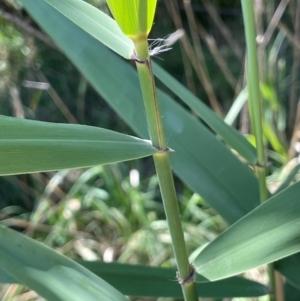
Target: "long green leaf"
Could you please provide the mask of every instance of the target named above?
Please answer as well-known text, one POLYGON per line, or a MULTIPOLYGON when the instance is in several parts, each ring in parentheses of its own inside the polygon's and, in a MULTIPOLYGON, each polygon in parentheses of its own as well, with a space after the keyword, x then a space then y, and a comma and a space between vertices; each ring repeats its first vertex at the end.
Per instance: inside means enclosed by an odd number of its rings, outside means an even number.
POLYGON ((284 300, 289 301, 299 301, 300 299, 300 291, 299 289, 288 282, 287 281, 284 285, 284 300))
MULTIPOLYGON (((115 263, 107 263, 99 261, 88 261, 78 260, 77 262, 107 282, 113 286, 125 295, 133 296, 154 297, 163 297, 182 298, 182 291, 180 286, 176 280, 176 270, 156 267, 151 267, 139 265, 134 265, 115 263)), ((255 297, 265 295, 269 293, 268 288, 262 284, 239 277, 232 278, 210 283, 197 283, 197 290, 199 293, 199 297, 229 298, 234 297, 255 297)), ((0 270, 0 283, 19 283, 14 279, 4 272, 0 270)))
MULTIPOLYGON (((202 125, 164 93, 160 92, 159 96, 166 133, 169 145, 175 152, 171 154, 171 160, 172 166, 177 175, 188 185, 198 193, 231 224, 259 205, 258 183, 251 170, 243 164, 219 141, 202 125)), ((27 10, 64 51, 68 56, 95 88, 129 125, 142 137, 148 137, 143 105, 136 72, 126 63, 62 15, 56 11, 43 0, 20 0, 27 10)))
MULTIPOLYGON (((165 297, 182 298, 182 291, 180 286, 176 280, 176 270, 156 267, 150 267, 138 265, 134 265, 114 263, 94 262, 80 261, 78 262, 99 276, 115 287, 125 295, 155 297, 165 297)), ((197 283, 197 290, 199 294, 199 297, 208 297, 223 298, 228 297, 253 297, 268 294, 268 288, 261 284, 239 277, 233 277, 233 278, 211 283, 197 283)))
POLYGON ((229 228, 205 248, 203 250, 194 261, 197 272, 209 280, 217 280, 232 276, 252 268, 283 258, 300 251, 299 227, 300 221, 300 181, 265 202, 229 228))
POLYGON ((225 142, 239 153, 243 157, 250 163, 255 164, 257 163, 257 159, 256 152, 255 148, 250 144, 244 136, 240 134, 237 130, 232 127, 228 125, 220 118, 200 100, 192 93, 174 78, 170 75, 157 64, 153 63, 153 70, 156 77, 162 82, 186 104, 214 131, 223 138, 225 142))
POLYGON ((100 300, 105 301, 126 301, 127 299, 119 292, 103 280, 77 263, 58 253, 42 244, 35 241, 19 233, 0 225, 0 269, 13 277, 18 281, 28 286, 49 301, 81 301, 83 300, 96 301, 100 300))
POLYGON ((18 280, 6 272, 0 269, 0 283, 7 284, 19 283, 18 282, 18 280))
POLYGON ((133 54, 134 50, 134 45, 131 39, 124 35, 119 27, 115 21, 110 17, 95 7, 81 0, 45 0, 50 4, 67 17, 92 36, 120 55, 129 60, 133 54))
POLYGON ((299 289, 300 289, 299 266, 300 268, 300 253, 298 253, 291 256, 285 258, 275 263, 275 266, 278 271, 291 283, 299 289))
POLYGON ((0 175, 7 175, 43 171, 60 170, 58 169, 85 167, 128 160, 151 155, 156 152, 155 148, 148 142, 140 139, 100 128, 77 125, 58 124, 26 120, 22 119, 0 116, 0 175))
MULTIPOLYGON (((113 263, 106 263, 98 261, 93 262, 80 260, 79 263, 115 287, 125 295, 151 297, 165 297, 182 298, 182 291, 180 286, 176 280, 176 270, 172 269, 167 269, 155 267, 149 267, 140 265, 136 265, 113 263)), ((253 297, 268 294, 268 288, 259 283, 239 277, 234 277, 232 278, 211 283, 197 283, 197 290, 199 293, 199 297, 213 297, 217 298, 244 297, 253 297)))

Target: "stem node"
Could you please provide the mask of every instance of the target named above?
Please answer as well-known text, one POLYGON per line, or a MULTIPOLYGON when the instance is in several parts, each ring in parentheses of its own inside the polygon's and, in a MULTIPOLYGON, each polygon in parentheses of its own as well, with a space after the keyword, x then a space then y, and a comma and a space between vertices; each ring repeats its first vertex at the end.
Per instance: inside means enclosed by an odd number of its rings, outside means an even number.
POLYGON ((158 152, 158 154, 162 154, 171 152, 175 151, 173 150, 168 147, 164 148, 156 147, 156 148, 158 152))
POLYGON ((133 53, 131 57, 131 59, 137 63, 143 64, 147 64, 149 62, 148 59, 141 59, 135 54, 137 53, 133 53))
POLYGON ((181 286, 185 286, 184 285, 195 281, 196 274, 194 266, 190 264, 189 266, 190 274, 184 279, 181 278, 178 272, 177 273, 176 277, 178 282, 181 286))

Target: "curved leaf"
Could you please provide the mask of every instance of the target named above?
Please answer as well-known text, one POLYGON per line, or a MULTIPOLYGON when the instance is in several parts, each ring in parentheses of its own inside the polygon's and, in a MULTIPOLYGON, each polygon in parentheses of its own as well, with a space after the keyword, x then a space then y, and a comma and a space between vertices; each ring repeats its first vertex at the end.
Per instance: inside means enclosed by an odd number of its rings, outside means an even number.
MULTIPOLYGON (((113 286, 125 295, 133 296, 154 297, 163 297, 182 298, 182 291, 180 286, 176 280, 176 270, 164 268, 115 263, 107 263, 100 261, 89 261, 77 260, 77 262, 113 286)), ((240 277, 234 277, 229 279, 208 283, 196 283, 197 290, 199 293, 199 297, 229 298, 234 297, 256 297, 268 294, 270 289, 259 283, 240 277)), ((18 281, 0 269, 0 283, 18 283, 18 281)))
POLYGON ((257 162, 256 150, 247 140, 242 134, 232 127, 227 124, 219 117, 191 92, 165 71, 157 64, 153 63, 153 70, 156 77, 162 82, 199 116, 209 127, 224 139, 224 141, 234 149, 251 164, 256 164, 257 162))
POLYGON ((229 125, 232 125, 240 113, 248 98, 248 91, 246 86, 238 95, 236 99, 234 101, 224 119, 224 122, 229 125))
POLYGON ((19 281, 12 276, 6 272, 0 269, 0 283, 7 284, 19 283, 17 282, 19 281))
POLYGON ((8 117, 0 116, 0 175, 6 175, 73 168, 85 167, 134 159, 154 154, 156 150, 149 142, 140 139, 104 129, 93 127, 77 125, 59 124, 34 121, 8 117))
MULTIPOLYGON (((95 38, 120 55, 127 59, 130 59, 134 51, 134 45, 131 39, 125 36, 115 21, 110 17, 95 7, 81 0, 44 0, 47 2, 88 33, 95 38)), ((25 4, 26 0, 24 0, 25 4)))
POLYGON ((292 186, 277 194, 245 216, 229 228, 219 236, 202 251, 194 261, 197 272, 199 273, 210 281, 217 280, 232 276, 252 268, 283 258, 300 251, 299 225, 300 223, 300 181, 292 186))
MULTIPOLYGON (((80 260, 79 263, 105 280, 126 295, 135 296, 161 297, 183 298, 181 287, 176 280, 176 270, 157 267, 151 267, 139 265, 134 265, 115 263, 106 263, 99 261, 89 262, 80 260)), ((198 283, 196 284, 199 297, 213 297, 217 298, 242 297, 253 297, 268 294, 268 288, 261 284, 239 277, 233 277, 233 278, 211 283, 198 283)))
POLYGON ((95 301, 101 300, 106 301, 127 301, 128 299, 110 285, 77 263, 58 253, 42 244, 12 230, 0 225, 0 269, 13 277, 20 282, 28 286, 49 301, 80 301, 84 300, 95 301))

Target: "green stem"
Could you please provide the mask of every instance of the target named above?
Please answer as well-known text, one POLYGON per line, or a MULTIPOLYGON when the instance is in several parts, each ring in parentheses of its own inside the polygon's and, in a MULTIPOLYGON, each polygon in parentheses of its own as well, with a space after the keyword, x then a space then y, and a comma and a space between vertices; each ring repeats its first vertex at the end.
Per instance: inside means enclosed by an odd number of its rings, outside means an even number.
POLYGON ((171 169, 167 151, 159 154, 154 155, 154 159, 155 165, 159 180, 160 185, 161 193, 164 199, 164 207, 172 241, 175 255, 178 266, 178 271, 181 278, 186 278, 190 275, 189 263, 187 255, 186 247, 184 241, 184 236, 181 224, 179 209, 177 203, 174 184, 171 169))
POLYGON ((159 110, 159 107, 156 95, 156 89, 154 81, 152 78, 152 70, 151 65, 149 59, 144 62, 136 62, 142 92, 148 125, 148 129, 152 143, 156 147, 161 150, 163 150, 166 148, 166 144, 164 134, 161 117, 159 110))
POLYGON ((158 177, 164 208, 169 229, 178 270, 178 275, 182 288, 185 301, 197 301, 198 298, 194 279, 185 281, 190 278, 192 271, 189 263, 180 216, 174 183, 169 158, 169 152, 166 143, 159 107, 154 79, 149 56, 147 40, 142 41, 140 40, 136 46, 136 63, 144 102, 149 132, 152 143, 159 151, 154 157, 155 166, 158 177))
MULTIPOLYGON (((260 199, 261 203, 268 199, 268 190, 266 184, 266 163, 265 148, 263 140, 263 115, 262 104, 260 96, 259 77, 258 59, 257 54, 256 37, 253 0, 241 0, 244 22, 246 39, 247 49, 247 72, 249 96, 249 108, 252 127, 256 140, 256 145, 258 160, 256 171, 258 176, 260 192, 260 199)), ((274 269, 273 264, 269 264, 269 283, 273 292, 275 292, 274 269)), ((273 295, 270 295, 270 300, 275 300, 273 295)))
POLYGON ((257 150, 258 158, 258 162, 261 166, 265 164, 265 150, 263 141, 262 112, 262 105, 260 97, 259 76, 257 55, 256 38, 254 18, 253 7, 253 0, 242 0, 242 4, 245 30, 247 46, 247 57, 248 87, 249 91, 250 99, 249 103, 251 112, 252 124, 256 139, 257 150))

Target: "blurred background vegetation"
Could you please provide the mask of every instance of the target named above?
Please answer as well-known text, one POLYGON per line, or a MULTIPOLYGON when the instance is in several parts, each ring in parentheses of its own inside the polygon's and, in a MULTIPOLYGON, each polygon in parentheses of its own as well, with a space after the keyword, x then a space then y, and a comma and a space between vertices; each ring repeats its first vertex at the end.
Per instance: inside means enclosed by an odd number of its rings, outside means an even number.
MULTIPOLYGON (((165 220, 156 177, 151 158, 142 160, 81 170, 69 170, 57 172, 6 177, 0 177, 0 219, 2 223, 27 234, 71 257, 92 260, 116 261, 169 267, 174 265, 169 234, 165 220)), ((0 114, 44 121, 67 123, 77 123, 103 127, 132 135, 131 130, 107 105, 57 47, 22 9, 16 0, 1 0, 0 5, 0 114)), ((158 9, 150 39, 165 38, 179 29, 179 39, 168 52, 159 54, 154 59, 162 66, 197 95, 220 116, 237 128, 252 141, 248 110, 241 92, 245 87, 245 45, 240 0, 158 0, 158 9)), ((265 117, 264 124, 265 141, 268 148, 269 172, 268 181, 270 190, 275 191, 285 180, 298 181, 298 165, 300 114, 298 106, 299 93, 300 35, 300 3, 296 0, 255 0, 261 84, 265 117)), ((199 244, 199 237, 203 245, 212 240, 227 227, 223 219, 206 205, 205 201, 176 179, 176 184, 188 250, 191 254, 199 244)), ((0 291, 1 300, 37 300, 38 296, 20 286, 6 284, 0 291)), ((109 13, 104 0, 87 0, 92 4, 109 13)), ((254 278, 260 282, 264 271, 252 272, 254 278)))

